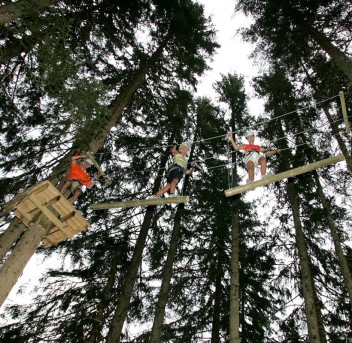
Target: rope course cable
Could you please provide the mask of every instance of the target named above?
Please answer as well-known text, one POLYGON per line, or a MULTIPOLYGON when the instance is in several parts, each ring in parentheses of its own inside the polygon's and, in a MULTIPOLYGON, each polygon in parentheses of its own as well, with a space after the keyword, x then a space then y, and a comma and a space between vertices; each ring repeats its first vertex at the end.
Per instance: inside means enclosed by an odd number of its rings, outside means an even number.
MULTIPOLYGON (((133 178, 122 179, 126 181, 131 180, 141 180, 146 179, 151 177, 149 173, 156 172, 163 172, 166 168, 148 168, 140 172, 143 173, 148 173, 148 176, 132 179, 133 178)), ((303 130, 291 135, 292 138, 305 133, 309 134, 313 132, 315 134, 324 134, 327 132, 319 131, 317 130, 321 127, 317 127, 306 129, 308 130, 303 130)), ((207 161, 215 159, 219 160, 222 155, 225 161, 227 157, 227 152, 223 154, 217 154, 216 158, 215 156, 200 159, 194 163, 204 163, 207 161)), ((295 146, 280 150, 283 151, 288 150, 292 150, 300 146, 303 146, 309 144, 308 142, 306 143, 296 144, 295 146)), ((209 170, 224 167, 231 165, 227 161, 227 164, 223 164, 219 166, 206 167, 208 171, 209 170)), ((288 137, 284 136, 268 142, 270 144, 274 142, 277 142, 288 137)), ((343 121, 343 119, 338 119, 330 123, 332 124, 336 124, 343 121)), ((321 126, 322 127, 325 125, 331 125, 328 123, 322 123, 321 126)), ((154 177, 162 177, 164 174, 159 174, 154 177)), ((235 151, 230 151, 231 155, 238 152, 235 151)), ((240 160, 236 164, 242 163, 240 160)), ((349 116, 350 119, 352 116, 349 116)), ((331 135, 334 136, 336 135, 331 135)))
MULTIPOLYGON (((257 126, 265 124, 275 120, 277 120, 284 117, 297 112, 312 108, 312 106, 304 106, 306 107, 299 108, 295 110, 288 112, 274 118, 268 119, 263 121, 256 124, 257 126)), ((170 148, 174 145, 153 145, 155 146, 144 147, 133 149, 125 149, 126 152, 130 152, 143 150, 160 149, 167 149, 169 146, 170 148)), ((207 138, 190 142, 190 143, 195 144, 203 142, 206 142, 211 140, 220 138, 225 137, 228 135, 226 134, 228 133, 220 135, 214 136, 207 138)), ((340 95, 335 95, 333 96, 317 102, 315 102, 315 105, 321 104, 325 102, 331 101, 332 99, 340 97, 338 96, 340 95)), ((250 127, 246 127, 240 131, 238 132, 244 132, 250 127)), ((176 143, 179 144, 181 143, 176 143)))
MULTIPOLYGON (((123 182, 136 181, 151 178, 150 174, 155 172, 158 174, 153 177, 163 177, 165 168, 157 168, 151 167, 137 173, 148 173, 148 176, 138 177, 140 178, 123 178, 119 180, 123 182)), ((201 164, 206 164, 213 159, 220 160, 223 158, 225 162, 235 151, 227 151, 223 154, 214 154, 210 157, 200 158, 194 163, 201 164)), ((279 116, 261 121, 255 125, 258 126, 266 124, 273 121, 278 120, 292 114, 312 108, 312 105, 299 108, 293 111, 287 112, 279 116)), ((323 122, 320 126, 316 126, 296 133, 291 135, 290 138, 306 133, 314 132, 314 134, 325 133, 318 130, 326 126, 331 125, 331 123, 323 122)), ((162 149, 166 150, 168 147, 172 147, 174 145, 154 145, 156 146, 143 147, 136 149, 123 149, 126 153, 130 152, 155 149, 162 149)), ((228 134, 224 134, 218 135, 203 139, 193 141, 192 144, 196 144, 222 138, 227 138, 228 134)), ((339 95, 335 95, 333 96, 314 103, 314 106, 327 102, 339 97, 339 95)), ((219 166, 207 166, 207 170, 219 168, 229 167, 234 164, 228 162, 219 166)), ((265 145, 275 144, 283 139, 287 139, 287 135, 267 142, 265 145)), ((293 149, 308 143, 303 143, 287 149, 293 149)), ((335 123, 342 122, 344 119, 339 119, 332 122, 335 123)), ((228 183, 232 178, 229 173, 228 178, 228 183)), ((239 131, 240 133, 249 128, 245 128, 239 131)), ((128 125, 128 123, 124 123, 125 129, 128 125)), ((229 148, 229 140, 227 139, 227 144, 229 148)), ((110 175, 114 175, 116 173, 110 173, 110 175)), ((96 156, 104 154, 95 154, 96 156)), ((133 129, 130 125, 129 128, 133 129)), ((238 161, 237 164, 242 162, 238 161)), ((349 93, 345 94, 349 96, 349 93)))

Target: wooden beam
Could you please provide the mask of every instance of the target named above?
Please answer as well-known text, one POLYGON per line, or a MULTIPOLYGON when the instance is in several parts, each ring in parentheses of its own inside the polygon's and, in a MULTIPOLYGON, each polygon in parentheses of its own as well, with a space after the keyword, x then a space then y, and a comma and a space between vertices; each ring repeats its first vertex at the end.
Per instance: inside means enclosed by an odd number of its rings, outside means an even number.
POLYGON ((45 248, 49 248, 51 246, 57 246, 58 244, 59 243, 53 240, 51 240, 51 238, 49 234, 44 238, 43 238, 42 242, 43 242, 45 248), (46 241, 48 242, 45 242, 46 241))
POLYGON ((336 156, 332 157, 319 161, 300 167, 296 168, 277 174, 268 177, 248 184, 242 185, 229 189, 225 190, 225 196, 227 197, 244 192, 275 182, 309 172, 316 169, 325 167, 332 164, 343 161, 346 158, 341 154, 336 156))
POLYGON ((99 203, 90 205, 90 208, 94 210, 110 209, 115 208, 124 208, 141 206, 158 205, 168 204, 175 203, 185 203, 189 202, 189 196, 178 196, 176 197, 160 198, 156 198, 139 200, 129 201, 125 201, 114 203, 99 203))
POLYGON ((60 217, 59 220, 63 223, 74 217, 76 215, 76 211, 71 211, 70 213, 63 217, 60 217))
POLYGON ((53 214, 51 210, 45 206, 43 206, 41 202, 37 199, 35 195, 30 195, 29 198, 45 216, 59 229, 63 232, 65 233, 67 232, 71 232, 71 228, 67 227, 67 225, 63 224, 57 217, 57 216, 53 214))
POLYGON ((42 206, 48 207, 58 202, 62 197, 62 195, 60 194, 58 195, 57 195, 51 199, 48 200, 42 203, 42 206))
POLYGON ((345 100, 344 93, 345 92, 341 91, 339 93, 342 110, 345 126, 346 133, 349 134, 350 132, 350 126, 347 113, 346 105, 345 100))

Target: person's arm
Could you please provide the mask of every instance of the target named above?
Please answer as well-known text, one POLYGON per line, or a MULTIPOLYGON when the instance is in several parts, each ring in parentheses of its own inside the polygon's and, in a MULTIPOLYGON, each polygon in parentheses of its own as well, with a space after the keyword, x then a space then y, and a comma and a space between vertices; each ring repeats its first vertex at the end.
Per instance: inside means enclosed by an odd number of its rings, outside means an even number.
POLYGON ((283 150, 282 149, 278 149, 270 151, 266 151, 266 149, 261 147, 260 151, 263 152, 264 152, 265 155, 270 156, 275 155, 273 154, 279 153, 283 150))
POLYGON ((92 178, 89 182, 85 183, 86 187, 89 189, 90 189, 95 185, 96 181, 97 180, 103 175, 98 172, 94 174, 93 179, 92 178))
POLYGON ((97 172, 94 174, 94 180, 97 180, 104 175, 100 174, 102 173, 97 172))
POLYGON ((178 146, 175 144, 170 151, 171 151, 172 155, 174 155, 179 154, 179 153, 176 147, 178 146))
POLYGON ((237 145, 234 140, 233 135, 233 134, 234 133, 230 132, 229 131, 228 136, 231 142, 234 149, 237 150, 245 150, 245 146, 247 145, 237 145))
POLYGON ((193 172, 193 168, 189 168, 191 169, 187 169, 185 172, 186 175, 188 175, 192 173, 193 172))

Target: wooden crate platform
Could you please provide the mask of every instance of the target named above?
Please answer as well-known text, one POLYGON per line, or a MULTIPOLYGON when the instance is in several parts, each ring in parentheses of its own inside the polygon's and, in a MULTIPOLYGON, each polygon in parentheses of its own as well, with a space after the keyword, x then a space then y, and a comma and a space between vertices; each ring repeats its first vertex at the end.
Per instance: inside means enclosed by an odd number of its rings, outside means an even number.
POLYGON ((47 237, 42 241, 45 247, 56 245, 67 238, 71 238, 78 233, 83 231, 91 225, 73 206, 59 191, 50 181, 44 181, 28 189, 23 193, 19 195, 5 205, 5 211, 14 211, 14 214, 27 226, 36 221, 42 213, 47 219, 52 227, 47 237))

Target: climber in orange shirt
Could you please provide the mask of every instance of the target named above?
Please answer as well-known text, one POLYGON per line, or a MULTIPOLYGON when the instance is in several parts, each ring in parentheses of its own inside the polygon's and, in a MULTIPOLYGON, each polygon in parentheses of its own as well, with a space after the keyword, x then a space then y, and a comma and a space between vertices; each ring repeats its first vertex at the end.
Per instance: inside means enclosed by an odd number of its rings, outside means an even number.
MULTIPOLYGON (((91 177, 85 170, 90 167, 91 163, 89 159, 87 159, 85 155, 75 155, 77 156, 72 156, 71 161, 71 168, 70 173, 67 180, 63 185, 61 189, 61 194, 65 194, 65 193, 69 187, 72 194, 72 196, 68 199, 71 204, 73 204, 83 192, 83 187, 90 189, 95 185, 95 181, 91 181, 91 177), (82 162, 78 162, 79 158, 84 160, 82 162)), ((99 173, 94 173, 94 180, 99 179, 102 175, 99 173)))

